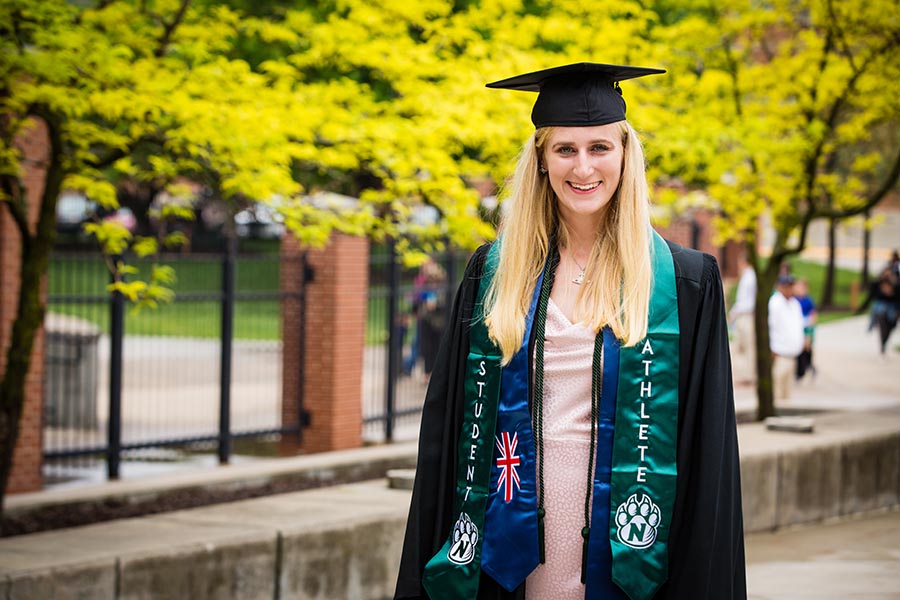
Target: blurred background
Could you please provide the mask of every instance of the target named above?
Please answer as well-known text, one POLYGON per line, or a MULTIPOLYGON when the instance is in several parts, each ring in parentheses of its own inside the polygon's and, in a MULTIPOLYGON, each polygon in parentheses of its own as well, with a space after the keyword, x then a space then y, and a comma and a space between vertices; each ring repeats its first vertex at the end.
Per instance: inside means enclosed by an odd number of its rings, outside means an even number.
POLYGON ((681 0, 557 3, 540 0, 305 1, 119 0, 0 0, 0 430, 3 495, 67 489, 167 473, 416 439, 421 404, 439 338, 469 254, 496 235, 507 181, 520 148, 534 129, 529 120, 533 94, 485 89, 484 83, 528 71, 579 61, 659 67, 667 74, 623 83, 629 119, 643 138, 655 225, 669 239, 716 255, 725 282, 731 328, 738 344, 738 282, 753 274, 746 308, 753 334, 735 371, 737 408, 741 422, 845 408, 862 396, 877 408, 896 404, 896 317, 900 215, 900 8, 895 0, 791 0, 764 2, 681 0), (805 280, 816 315, 818 359, 788 400, 774 394, 767 308, 780 274, 805 280), (893 302, 893 323, 877 321, 893 302))

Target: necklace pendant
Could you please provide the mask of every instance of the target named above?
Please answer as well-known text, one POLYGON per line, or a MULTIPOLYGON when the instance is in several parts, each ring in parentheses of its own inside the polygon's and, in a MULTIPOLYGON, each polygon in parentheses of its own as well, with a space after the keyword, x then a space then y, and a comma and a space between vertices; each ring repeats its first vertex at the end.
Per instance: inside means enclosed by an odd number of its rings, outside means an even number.
POLYGON ((585 272, 586 271, 582 270, 577 277, 572 280, 574 284, 580 285, 582 284, 584 280, 585 272))

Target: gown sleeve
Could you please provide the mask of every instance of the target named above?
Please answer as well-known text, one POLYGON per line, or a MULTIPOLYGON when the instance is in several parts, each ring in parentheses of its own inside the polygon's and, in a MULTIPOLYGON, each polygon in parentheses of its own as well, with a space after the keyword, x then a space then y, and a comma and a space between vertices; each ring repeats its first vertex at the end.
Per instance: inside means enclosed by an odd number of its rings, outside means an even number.
POLYGON ((452 526, 457 462, 458 439, 463 419, 464 366, 468 348, 468 332, 488 246, 482 246, 471 258, 455 298, 439 349, 424 401, 420 431, 416 474, 401 559, 395 599, 427 598, 421 582, 425 565, 443 544, 452 526))
POLYGON ((679 407, 678 476, 669 551, 669 578, 657 596, 670 600, 679 599, 714 598, 718 600, 741 600, 746 598, 745 564, 740 482, 740 471, 731 367, 722 283, 715 259, 707 254, 673 248, 678 282, 681 362, 679 387, 682 400, 679 407))

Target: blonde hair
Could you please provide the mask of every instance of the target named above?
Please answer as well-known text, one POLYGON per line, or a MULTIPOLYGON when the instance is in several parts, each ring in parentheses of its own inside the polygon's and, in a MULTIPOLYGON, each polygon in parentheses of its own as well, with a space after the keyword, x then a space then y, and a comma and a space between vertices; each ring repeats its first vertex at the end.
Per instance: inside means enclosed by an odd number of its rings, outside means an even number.
MULTIPOLYGON (((608 206, 586 266, 585 283, 579 288, 575 308, 575 318, 597 331, 608 324, 625 346, 634 346, 646 336, 652 277, 650 241, 649 198, 642 147, 635 131, 625 120, 618 123, 623 145, 623 167, 619 185, 608 206)), ((553 128, 545 127, 535 131, 522 150, 510 186, 509 205, 501 226, 502 241, 498 269, 485 298, 484 315, 490 337, 501 349, 504 364, 508 363, 521 345, 524 337, 526 316, 532 296, 533 287, 543 269, 549 253, 551 236, 555 236, 559 244, 566 245, 569 236, 564 223, 559 217, 557 202, 548 177, 539 173, 540 159, 553 128)))

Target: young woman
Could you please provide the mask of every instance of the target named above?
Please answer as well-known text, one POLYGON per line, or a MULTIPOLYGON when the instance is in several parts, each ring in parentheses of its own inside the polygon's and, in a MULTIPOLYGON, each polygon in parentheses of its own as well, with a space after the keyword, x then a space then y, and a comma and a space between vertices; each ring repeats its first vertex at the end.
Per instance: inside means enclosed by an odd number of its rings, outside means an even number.
POLYGON ((643 154, 638 137, 627 121, 619 81, 663 71, 581 62, 512 78, 488 86, 540 92, 531 116, 537 130, 523 148, 512 183, 510 206, 497 241, 475 252, 459 290, 424 405, 417 472, 396 594, 396 598, 529 598, 733 599, 746 597, 738 455, 724 303, 718 266, 712 257, 665 242, 651 228, 643 154))

